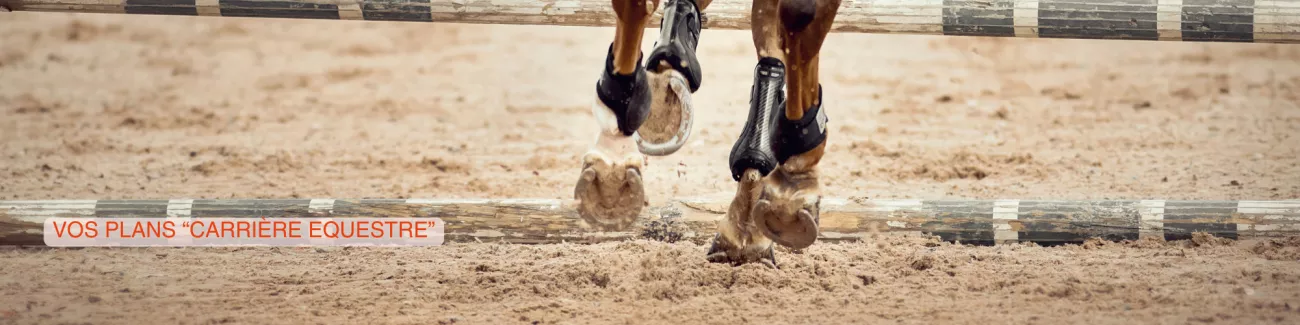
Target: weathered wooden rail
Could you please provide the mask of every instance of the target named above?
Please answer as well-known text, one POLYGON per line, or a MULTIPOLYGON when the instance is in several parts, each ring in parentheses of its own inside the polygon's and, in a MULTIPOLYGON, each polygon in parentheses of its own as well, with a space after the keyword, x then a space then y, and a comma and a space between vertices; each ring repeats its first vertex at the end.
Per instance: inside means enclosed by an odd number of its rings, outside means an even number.
MULTIPOLYGON (((1300 0, 843 0, 833 31, 844 32, 1096 39, 1300 43, 1300 0)), ((77 12, 242 17, 253 17, 508 24, 589 26, 613 26, 615 19, 609 0, 0 0, 0 4, 17 11, 77 12)), ((707 29, 749 29, 751 0, 714 0, 705 12, 707 29)))
MULTIPOLYGON (((901 232, 924 233, 967 244, 986 245, 1010 242, 1031 242, 1046 245, 1082 242, 1092 237, 1115 241, 1153 236, 1171 240, 1188 238, 1196 231, 1233 239, 1264 238, 1300 235, 1300 201, 1187 201, 1141 200, 1089 201, 1005 200, 879 200, 826 198, 823 202, 820 241, 858 240, 874 233, 901 232)), ((660 236, 667 232, 680 236, 682 240, 702 242, 712 236, 717 221, 723 217, 728 201, 717 199, 675 199, 646 209, 640 222, 628 231, 609 232, 593 229, 577 216, 569 201, 542 199, 334 199, 206 200, 175 199, 169 200, 102 200, 0 201, 0 245, 43 245, 43 222, 50 217, 176 218, 193 217, 217 218, 262 217, 344 218, 355 217, 437 217, 445 221, 447 242, 498 242, 529 243, 596 242, 660 236)))

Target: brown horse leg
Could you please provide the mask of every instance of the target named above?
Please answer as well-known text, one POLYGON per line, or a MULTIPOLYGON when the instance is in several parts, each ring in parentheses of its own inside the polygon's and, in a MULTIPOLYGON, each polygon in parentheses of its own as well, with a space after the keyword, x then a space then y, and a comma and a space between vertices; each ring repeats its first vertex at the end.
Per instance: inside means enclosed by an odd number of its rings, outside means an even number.
MULTIPOLYGON (((820 88, 817 74, 818 52, 832 24, 841 0, 755 0, 753 8, 753 36, 760 63, 755 79, 780 74, 785 83, 783 113, 772 112, 776 120, 757 130, 769 130, 765 136, 747 135, 753 139, 768 139, 767 147, 751 146, 751 148, 770 148, 767 155, 749 155, 752 162, 757 157, 775 160, 774 162, 741 164, 741 166, 770 166, 765 168, 736 167, 737 150, 733 148, 733 172, 740 183, 726 218, 719 226, 719 236, 710 252, 709 261, 742 263, 769 258, 775 264, 770 247, 773 242, 796 249, 806 247, 815 242, 817 235, 820 195, 816 167, 825 150, 825 124, 824 111, 820 109, 820 88)), ((751 107, 751 120, 760 120, 755 113, 751 107)))
POLYGON ((617 18, 614 40, 612 46, 615 71, 622 75, 633 75, 641 55, 640 48, 645 28, 660 0, 612 0, 612 5, 617 18))
POLYGON ((603 72, 596 86, 597 97, 592 109, 599 126, 596 142, 584 156, 582 172, 574 190, 580 216, 592 227, 604 230, 622 230, 633 223, 647 204, 641 173, 646 159, 638 150, 632 136, 645 121, 651 109, 651 90, 645 69, 641 67, 640 46, 645 27, 658 4, 658 0, 613 0, 612 5, 618 19, 614 39, 608 51, 603 72))
POLYGON ((831 27, 841 0, 781 0, 780 17, 782 23, 785 60, 788 64, 786 100, 784 120, 778 121, 775 150, 782 165, 764 180, 764 189, 753 209, 752 219, 762 232, 777 243, 796 249, 812 245, 816 240, 818 232, 820 193, 816 168, 824 153, 827 133, 826 120, 818 74, 819 51, 831 27))

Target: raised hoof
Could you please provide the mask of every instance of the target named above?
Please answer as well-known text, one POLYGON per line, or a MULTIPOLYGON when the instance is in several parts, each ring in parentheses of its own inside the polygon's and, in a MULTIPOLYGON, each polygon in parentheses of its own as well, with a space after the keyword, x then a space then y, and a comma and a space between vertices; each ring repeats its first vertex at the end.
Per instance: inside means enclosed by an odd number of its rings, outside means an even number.
POLYGON ((719 263, 730 264, 734 266, 738 266, 749 263, 758 262, 775 269, 779 268, 776 262, 775 255, 774 246, 770 245, 752 245, 743 249, 737 249, 735 245, 724 239, 721 234, 716 234, 706 255, 706 260, 712 263, 719 263))
POLYGON ((641 155, 631 154, 617 160, 613 159, 599 147, 584 155, 583 168, 574 192, 579 214, 587 223, 600 230, 619 231, 626 229, 636 221, 641 211, 648 203, 645 195, 641 169, 645 160, 641 155))
POLYGON ((762 193, 751 210, 751 219, 762 234, 778 244, 794 249, 805 248, 815 243, 818 238, 820 193, 814 173, 802 174, 792 174, 779 168, 764 180, 762 193))
POLYGON ((648 71, 648 79, 652 91, 651 110, 646 120, 633 136, 640 152, 647 155, 656 156, 665 156, 674 153, 680 149, 689 141, 693 126, 693 108, 690 88, 684 76, 679 72, 673 69, 660 69, 660 72, 648 71))

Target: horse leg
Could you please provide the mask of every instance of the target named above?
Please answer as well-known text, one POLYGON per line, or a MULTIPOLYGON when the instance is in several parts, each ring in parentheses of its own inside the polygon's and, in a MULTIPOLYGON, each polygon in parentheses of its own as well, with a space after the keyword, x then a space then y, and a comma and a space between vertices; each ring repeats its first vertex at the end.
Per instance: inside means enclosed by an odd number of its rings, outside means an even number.
POLYGON ((649 155, 662 156, 674 153, 688 142, 692 131, 693 113, 691 94, 699 89, 702 81, 702 70, 695 53, 699 40, 702 24, 702 10, 708 6, 711 0, 665 0, 661 25, 661 34, 645 62, 653 92, 652 109, 646 123, 638 129, 635 138, 641 152, 649 155))
POLYGON ((601 126, 596 143, 583 158, 583 170, 575 189, 580 215, 590 224, 605 230, 621 230, 632 224, 648 201, 645 197, 641 174, 646 155, 668 155, 680 149, 689 139, 693 117, 690 94, 699 89, 702 74, 695 52, 700 35, 703 10, 712 0, 667 0, 661 24, 662 33, 644 68, 641 64, 640 44, 645 27, 660 0, 614 0, 613 5, 617 18, 615 39, 608 52, 604 72, 597 84, 597 101, 592 110, 601 126))
POLYGON ((827 133, 825 112, 822 108, 821 91, 817 73, 819 50, 832 24, 841 0, 756 0, 753 7, 753 35, 759 58, 751 98, 751 106, 747 122, 731 153, 730 164, 733 176, 739 182, 737 191, 708 256, 709 261, 717 262, 744 263, 765 259, 775 266, 772 243, 797 249, 812 246, 818 234, 820 192, 816 168, 824 152, 827 133))
POLYGON ((647 203, 641 173, 646 159, 638 150, 633 137, 638 128, 645 122, 651 108, 651 90, 646 71, 642 68, 640 45, 645 27, 658 4, 658 0, 612 0, 617 19, 614 40, 609 47, 603 71, 596 85, 597 98, 592 110, 600 126, 595 143, 583 157, 582 171, 574 191, 580 216, 595 228, 607 230, 621 230, 632 224, 647 203))

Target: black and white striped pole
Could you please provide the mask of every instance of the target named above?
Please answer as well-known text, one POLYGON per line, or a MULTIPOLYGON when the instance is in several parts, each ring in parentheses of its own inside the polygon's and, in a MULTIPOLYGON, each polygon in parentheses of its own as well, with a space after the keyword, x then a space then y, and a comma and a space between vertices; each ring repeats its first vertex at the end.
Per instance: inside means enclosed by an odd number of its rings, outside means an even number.
MULTIPOLYGON (((985 36, 1002 37, 1289 43, 1300 43, 1300 0, 844 0, 832 30, 838 32, 985 36)), ((75 12, 101 13, 387 21, 448 22, 459 23, 587 26, 614 26, 615 18, 609 0, 0 0, 16 11, 75 12)), ((706 11, 706 29, 749 29, 751 0, 714 0, 706 11)))
MULTIPOLYGON (((712 236, 718 221, 723 218, 730 201, 707 198, 679 198, 652 204, 632 228, 622 231, 602 231, 585 224, 570 201, 551 199, 213 199, 0 201, 0 245, 43 245, 44 224, 52 218, 139 218, 159 220, 169 218, 307 218, 311 219, 386 218, 436 218, 444 222, 447 242, 495 242, 528 243, 593 242, 646 238, 671 230, 684 240, 704 241, 712 236)), ((1187 239, 1198 232, 1231 239, 1255 239, 1300 236, 1300 200, 1252 201, 1110 200, 948 200, 827 198, 822 200, 819 242, 860 240, 876 233, 912 233, 938 236, 944 240, 968 244, 1033 243, 1043 245, 1081 243, 1092 238, 1114 241, 1151 237, 1169 240, 1187 239)))

